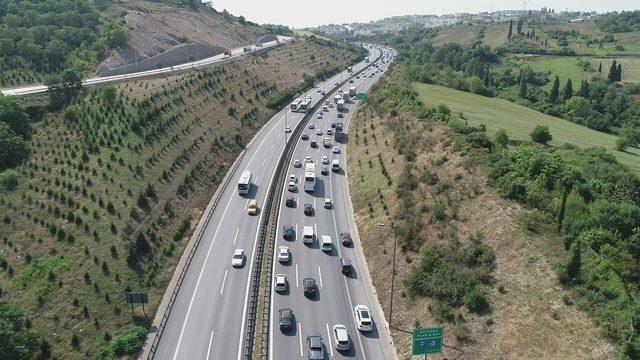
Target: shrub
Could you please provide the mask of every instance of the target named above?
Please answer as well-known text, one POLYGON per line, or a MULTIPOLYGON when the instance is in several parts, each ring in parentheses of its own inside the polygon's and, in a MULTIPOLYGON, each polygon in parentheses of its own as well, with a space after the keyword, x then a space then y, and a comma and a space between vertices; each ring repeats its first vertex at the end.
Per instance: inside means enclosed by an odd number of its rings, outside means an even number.
POLYGON ((506 148, 508 144, 509 140, 506 130, 502 129, 499 129, 496 133, 494 137, 494 139, 495 143, 504 148, 506 148))
POLYGON ((546 145, 551 141, 553 137, 550 133, 549 128, 546 126, 539 125, 534 128, 534 130, 530 133, 531 141, 545 145, 546 145))
POLYGON ((466 295, 464 302, 465 307, 472 312, 479 313, 483 313, 489 310, 489 303, 486 295, 482 292, 476 289, 474 289, 466 295))
POLYGON ((174 232, 172 237, 174 241, 178 241, 181 240, 185 233, 187 231, 190 226, 190 218, 184 218, 180 223, 174 232))
POLYGON ((12 191, 16 189, 22 176, 18 171, 10 169, 0 173, 0 192, 7 191, 12 191))

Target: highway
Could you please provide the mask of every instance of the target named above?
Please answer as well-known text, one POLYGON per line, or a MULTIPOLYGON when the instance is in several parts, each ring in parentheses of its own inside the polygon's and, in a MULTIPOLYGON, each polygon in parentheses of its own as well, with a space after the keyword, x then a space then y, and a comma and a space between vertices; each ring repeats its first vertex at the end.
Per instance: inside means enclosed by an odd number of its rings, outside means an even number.
MULTIPOLYGON (((326 358, 337 359, 351 358, 377 360, 390 358, 388 347, 391 342, 388 332, 383 327, 384 322, 376 304, 377 300, 366 290, 372 279, 363 276, 366 264, 358 242, 348 248, 341 244, 338 235, 343 232, 351 233, 354 240, 355 226, 346 198, 348 185, 346 177, 345 147, 346 137, 335 138, 326 134, 332 123, 341 122, 345 124, 353 114, 356 100, 351 99, 343 118, 338 118, 337 107, 329 108, 319 120, 315 114, 308 122, 316 126, 313 130, 306 125, 304 132, 310 137, 308 141, 299 138, 287 172, 298 177, 298 192, 290 192, 286 185, 282 192, 282 196, 273 262, 272 283, 275 284, 275 274, 284 274, 288 281, 288 290, 280 293, 272 289, 269 354, 271 360, 308 358, 306 336, 314 332, 322 335, 326 358), (361 333, 356 329, 354 317, 354 305, 365 304, 373 314, 374 330, 369 333, 361 333), (347 326, 351 344, 351 350, 340 352, 336 350, 333 328, 337 323, 347 326), (303 191, 305 157, 309 157, 317 166, 315 192, 303 191), (292 309, 295 315, 295 325, 291 331, 281 331, 279 327, 279 309, 292 309), (339 159, 341 170, 324 175, 320 174, 321 160, 325 155, 330 165, 334 159, 339 159), (303 278, 314 278, 318 287, 318 295, 308 298, 303 294, 303 278), (302 226, 313 226, 316 238, 312 246, 302 242, 302 226), (348 276, 342 275, 339 265, 339 258, 350 258, 355 270, 348 276), (282 263, 277 260, 277 249, 281 246, 288 246, 292 257, 288 262, 282 263), (333 241, 333 248, 330 253, 320 250, 320 239, 321 235, 330 235, 333 241), (282 233, 284 225, 291 225, 295 230, 295 240, 284 240, 282 233), (303 213, 304 204, 312 204, 316 212, 311 217, 303 213), (294 207, 286 207, 286 196, 294 196, 295 202, 294 207), (325 148, 321 140, 327 136, 331 137, 332 147, 325 148), (329 198, 334 205, 328 209, 323 207, 324 198, 329 198), (310 147, 310 140, 318 140, 318 148, 310 147), (294 160, 302 161, 302 167, 293 167, 294 160), (340 148, 340 153, 333 153, 333 145, 340 148), (322 135, 316 135, 317 129, 322 129, 322 135)), ((366 75, 343 87, 346 91, 349 86, 355 85, 358 92, 364 92, 388 68, 390 61, 379 65, 381 70, 370 77, 372 70, 367 70, 366 75)), ((393 54, 390 49, 385 49, 383 58, 389 59, 393 54)))
MULTIPOLYGON (((247 215, 246 208, 251 198, 256 200, 260 209, 264 208, 267 193, 286 142, 285 121, 292 129, 302 120, 304 113, 292 113, 286 108, 269 120, 247 146, 245 155, 226 188, 222 190, 220 200, 204 230, 204 235, 187 272, 166 325, 163 329, 155 356, 159 359, 241 359, 242 351, 250 277, 253 267, 261 213, 255 216, 247 215), (248 195, 240 196, 236 189, 239 178, 244 168, 253 171, 252 186, 248 195), (244 249, 246 256, 245 265, 241 268, 232 268, 231 263, 232 256, 236 248, 244 249)), ((318 85, 318 89, 324 88, 328 91, 342 78, 348 76, 345 71, 318 85)), ((314 104, 323 96, 317 91, 308 91, 314 104)), ((354 66, 354 72, 366 65, 362 63, 354 66)))
MULTIPOLYGON (((280 44, 291 40, 291 37, 282 36, 278 36, 278 40, 264 43, 262 46, 250 45, 231 49, 231 56, 227 56, 220 54, 200 60, 163 68, 126 74, 91 78, 83 80, 83 85, 92 85, 108 83, 156 75, 176 72, 192 68, 196 68, 210 65, 216 63, 235 58, 258 51, 274 47, 280 44), (251 48, 251 52, 244 52, 245 47, 251 48)), ((23 87, 4 89, 0 90, 4 95, 14 95, 18 96, 46 92, 48 88, 44 85, 31 85, 23 87)))

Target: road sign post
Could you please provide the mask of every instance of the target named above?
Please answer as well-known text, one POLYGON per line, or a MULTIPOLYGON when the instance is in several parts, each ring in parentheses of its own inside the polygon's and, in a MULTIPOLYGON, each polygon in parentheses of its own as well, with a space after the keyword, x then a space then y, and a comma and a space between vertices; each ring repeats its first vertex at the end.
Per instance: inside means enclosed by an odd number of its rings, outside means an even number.
POLYGON ((432 353, 442 353, 444 327, 436 327, 434 328, 428 328, 414 329, 413 334, 413 350, 412 355, 425 355, 432 353))
POLYGON ((358 92, 358 99, 361 100, 365 100, 366 98, 366 94, 364 92, 360 92, 359 94, 358 92))

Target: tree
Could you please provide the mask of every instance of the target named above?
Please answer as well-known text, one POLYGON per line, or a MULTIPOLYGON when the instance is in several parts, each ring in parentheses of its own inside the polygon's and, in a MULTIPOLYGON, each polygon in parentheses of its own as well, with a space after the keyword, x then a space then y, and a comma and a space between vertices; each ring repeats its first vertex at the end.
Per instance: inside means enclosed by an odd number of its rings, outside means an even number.
POLYGON ((567 102, 566 101, 572 98, 573 94, 572 82, 571 79, 568 79, 563 90, 563 101, 567 102))
POLYGON ((600 62, 598 68, 598 73, 602 73, 602 62, 600 62))
POLYGON ((519 19, 517 25, 517 34, 521 34, 522 32, 523 20, 521 19, 519 19))
POLYGON ((39 351, 41 341, 38 335, 32 330, 25 325, 26 321, 23 310, 17 306, 9 304, 5 299, 0 299, 0 353, 4 359, 32 359, 39 351))
POLYGON ((631 142, 629 138, 624 136, 619 136, 616 141, 616 149, 623 152, 627 150, 625 149, 631 145, 631 142))
POLYGON ((552 139, 552 135, 551 135, 548 127, 547 126, 537 125, 530 134, 531 139, 532 141, 543 145, 547 145, 552 139))
POLYGON ((117 94, 116 90, 113 86, 109 85, 104 87, 103 87, 101 91, 101 98, 104 103, 108 105, 112 105, 115 102, 117 94))
POLYGON ((509 25, 508 36, 507 34, 508 41, 511 41, 512 36, 513 24, 513 20, 510 20, 509 25))
POLYGON ((506 148, 508 145, 509 140, 507 132, 503 129, 499 129, 496 133, 494 137, 494 139, 495 143, 504 148, 506 148))
POLYGON ((609 81, 613 82, 617 81, 617 61, 614 59, 611 65, 608 76, 609 81))
POLYGON ((567 265, 567 275, 569 280, 579 279, 580 275, 581 265, 581 240, 579 239, 571 246, 571 251, 567 265))
POLYGON ((577 95, 582 97, 587 98, 589 97, 589 84, 588 80, 584 79, 581 81, 581 85, 577 93, 577 95))
POLYGON ((4 123, 8 125, 14 133, 26 138, 30 132, 30 119, 18 98, 14 96, 6 96, 0 93, 0 123, 4 123))
POLYGON ((66 69, 59 75, 50 75, 45 81, 45 85, 49 88, 50 104, 54 109, 58 109, 69 102, 82 88, 82 79, 78 71, 71 69, 66 69))
POLYGON ((559 80, 558 76, 555 76, 554 82, 552 86, 552 88, 550 92, 549 99, 550 103, 554 104, 557 103, 559 95, 559 80))
POLYGON ((16 166, 29 155, 30 149, 23 139, 19 136, 5 123, 0 122, 0 169, 16 166))
POLYGON ((521 76, 520 79, 520 86, 519 95, 522 99, 526 99, 527 97, 527 83, 526 78, 525 76, 521 76))
POLYGON ((621 63, 619 63, 616 72, 616 81, 622 81, 622 67, 621 63))
POLYGON ((558 216, 558 232, 562 231, 562 225, 564 220, 567 200, 569 194, 570 194, 574 187, 580 184, 584 181, 582 175, 579 171, 572 169, 566 169, 563 173, 558 180, 558 186, 562 191, 562 195, 561 204, 558 216))

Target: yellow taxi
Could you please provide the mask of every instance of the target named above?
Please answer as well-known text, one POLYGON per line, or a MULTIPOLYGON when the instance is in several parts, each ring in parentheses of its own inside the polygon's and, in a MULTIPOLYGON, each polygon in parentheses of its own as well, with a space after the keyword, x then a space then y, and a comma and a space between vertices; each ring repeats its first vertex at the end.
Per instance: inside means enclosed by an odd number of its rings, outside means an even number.
POLYGON ((254 199, 250 199, 248 204, 247 211, 248 214, 251 215, 256 215, 258 210, 257 203, 258 202, 254 199))

